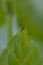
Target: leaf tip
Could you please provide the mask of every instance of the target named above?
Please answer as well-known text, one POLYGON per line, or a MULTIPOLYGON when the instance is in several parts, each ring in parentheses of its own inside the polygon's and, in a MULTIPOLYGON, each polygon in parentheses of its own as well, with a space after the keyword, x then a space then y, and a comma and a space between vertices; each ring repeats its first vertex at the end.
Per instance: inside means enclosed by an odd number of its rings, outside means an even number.
POLYGON ((24 29, 23 25, 20 30, 22 32, 24 29))

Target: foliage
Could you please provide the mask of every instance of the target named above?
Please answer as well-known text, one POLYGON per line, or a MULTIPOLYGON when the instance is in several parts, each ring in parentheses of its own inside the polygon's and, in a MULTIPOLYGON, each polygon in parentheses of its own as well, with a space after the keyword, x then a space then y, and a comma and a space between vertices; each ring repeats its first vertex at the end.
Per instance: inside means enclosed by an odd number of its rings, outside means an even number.
POLYGON ((35 38, 41 41, 42 43, 43 41, 43 14, 40 14, 39 10, 38 12, 36 11, 37 9, 36 5, 38 4, 35 5, 35 4, 34 0, 0 0, 0 26, 2 26, 5 22, 5 20, 7 16, 7 14, 10 14, 7 19, 8 19, 6 25, 7 23, 8 33, 8 34, 9 39, 12 35, 12 26, 11 28, 12 21, 11 23, 12 19, 12 12, 16 12, 16 13, 18 16, 18 21, 19 27, 23 26, 27 28, 28 32, 27 34, 27 32, 24 28, 23 32, 22 29, 20 32, 20 29, 16 35, 11 38, 13 39, 10 39, 5 50, 3 52, 0 57, 0 65, 43 65, 42 63, 43 59, 42 59, 40 54, 39 51, 40 51, 36 45, 30 42, 29 37, 29 36, 34 37, 35 38), (5 5, 5 10, 4 8, 5 5), (28 33, 29 35, 28 37, 28 33))
POLYGON ((42 65, 42 61, 37 47, 33 44, 30 43, 32 42, 30 42, 28 34, 26 29, 22 28, 16 33, 17 34, 13 37, 12 37, 8 43, 6 48, 1 55, 0 60, 0 65, 42 65))

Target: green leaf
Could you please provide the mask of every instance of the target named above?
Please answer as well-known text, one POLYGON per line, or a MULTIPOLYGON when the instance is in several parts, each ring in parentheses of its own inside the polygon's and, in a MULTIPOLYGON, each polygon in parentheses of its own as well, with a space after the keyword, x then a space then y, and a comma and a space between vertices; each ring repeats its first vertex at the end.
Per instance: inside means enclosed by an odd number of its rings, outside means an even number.
POLYGON ((10 39, 8 43, 6 48, 1 55, 0 60, 0 65, 43 65, 42 62, 38 49, 34 44, 30 44, 32 43, 30 42, 28 34, 26 29, 22 28, 16 33, 16 35, 10 39))

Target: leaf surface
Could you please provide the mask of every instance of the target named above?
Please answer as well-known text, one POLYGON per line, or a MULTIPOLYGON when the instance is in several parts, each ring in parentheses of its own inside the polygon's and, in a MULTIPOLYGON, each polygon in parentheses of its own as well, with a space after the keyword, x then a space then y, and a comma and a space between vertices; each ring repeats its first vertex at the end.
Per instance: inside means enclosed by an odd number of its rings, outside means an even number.
POLYGON ((0 65, 42 65, 42 63, 40 55, 37 47, 33 44, 32 45, 29 39, 29 36, 26 29, 20 29, 16 34, 16 35, 12 37, 8 43, 6 48, 1 55, 0 60, 0 65))

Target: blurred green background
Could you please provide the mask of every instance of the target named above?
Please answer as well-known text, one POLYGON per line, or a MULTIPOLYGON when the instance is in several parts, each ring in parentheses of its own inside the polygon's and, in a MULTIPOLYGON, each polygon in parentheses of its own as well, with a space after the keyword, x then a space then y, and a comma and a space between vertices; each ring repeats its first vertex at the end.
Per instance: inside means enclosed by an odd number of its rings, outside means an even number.
MULTIPOLYGON (((16 32, 18 31, 18 29, 23 26, 27 28, 29 35, 30 36, 31 42, 34 42, 39 48, 40 49, 41 56, 43 56, 43 53, 42 50, 43 50, 43 0, 0 0, 0 52, 3 51, 3 48, 5 48, 6 47, 6 43, 8 42, 9 39, 10 39, 10 37, 12 37, 13 35, 15 35, 16 32), (9 2, 9 3, 8 3, 9 2)), ((42 57, 43 58, 43 57, 42 57)))

